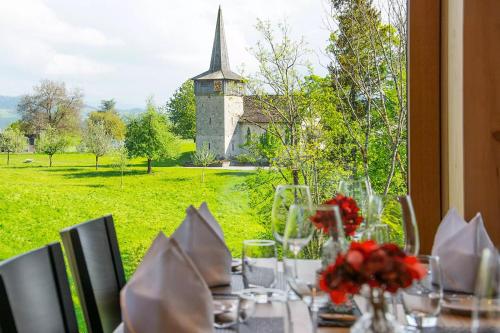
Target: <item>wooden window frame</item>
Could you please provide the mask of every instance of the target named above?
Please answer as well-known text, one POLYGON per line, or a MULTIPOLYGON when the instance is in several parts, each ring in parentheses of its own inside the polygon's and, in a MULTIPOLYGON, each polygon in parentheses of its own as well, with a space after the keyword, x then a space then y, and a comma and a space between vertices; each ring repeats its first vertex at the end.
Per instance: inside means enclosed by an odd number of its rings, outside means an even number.
POLYGON ((441 141, 441 16, 442 0, 408 0, 408 34, 409 38, 408 63, 409 72, 408 79, 408 120, 409 132, 408 136, 409 186, 409 192, 412 197, 414 207, 419 224, 419 229, 422 253, 430 253, 435 233, 442 217, 441 141))

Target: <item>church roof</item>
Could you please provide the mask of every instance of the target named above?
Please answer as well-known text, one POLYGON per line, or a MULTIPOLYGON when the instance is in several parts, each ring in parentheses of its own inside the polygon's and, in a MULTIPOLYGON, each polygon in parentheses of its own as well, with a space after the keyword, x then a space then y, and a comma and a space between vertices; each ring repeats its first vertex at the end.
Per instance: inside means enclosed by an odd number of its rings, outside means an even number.
POLYGON ((253 95, 243 96, 244 105, 244 112, 239 121, 245 123, 249 123, 266 124, 272 121, 270 120, 279 121, 279 117, 271 112, 265 112, 261 111, 265 108, 264 102, 257 97, 253 95))
POLYGON ((210 66, 209 70, 202 73, 192 79, 197 80, 229 79, 232 80, 243 81, 243 77, 231 71, 229 63, 229 59, 228 55, 223 21, 221 7, 219 6, 215 33, 210 66))

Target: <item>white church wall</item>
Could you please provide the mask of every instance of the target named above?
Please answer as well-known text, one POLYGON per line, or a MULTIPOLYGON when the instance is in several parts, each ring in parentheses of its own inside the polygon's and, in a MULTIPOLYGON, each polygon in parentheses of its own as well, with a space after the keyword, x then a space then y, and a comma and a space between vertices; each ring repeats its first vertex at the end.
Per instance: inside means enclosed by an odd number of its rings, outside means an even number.
POLYGON ((226 149, 225 148, 224 123, 225 123, 224 116, 224 96, 196 96, 196 103, 197 114, 196 119, 196 145, 198 150, 205 144, 209 145, 211 151, 212 151, 219 157, 224 157, 226 149))

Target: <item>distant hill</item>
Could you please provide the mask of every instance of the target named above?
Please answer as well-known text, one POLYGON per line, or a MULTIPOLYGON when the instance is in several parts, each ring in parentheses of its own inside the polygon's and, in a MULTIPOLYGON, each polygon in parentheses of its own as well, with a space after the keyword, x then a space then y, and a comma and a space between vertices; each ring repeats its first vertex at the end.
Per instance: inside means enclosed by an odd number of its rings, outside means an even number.
POLYGON ((11 123, 19 119, 16 110, 17 105, 20 100, 20 96, 12 97, 14 96, 4 96, 0 95, 0 129, 7 127, 11 123))
MULTIPOLYGON (((0 129, 4 129, 13 122, 19 119, 16 109, 21 97, 19 96, 6 96, 0 95, 0 129)), ((128 117, 133 115, 145 111, 141 108, 129 108, 127 109, 117 109, 118 113, 123 117, 128 117)), ((97 107, 89 105, 84 105, 82 112, 82 118, 86 118, 89 113, 93 111, 97 110, 97 107)))

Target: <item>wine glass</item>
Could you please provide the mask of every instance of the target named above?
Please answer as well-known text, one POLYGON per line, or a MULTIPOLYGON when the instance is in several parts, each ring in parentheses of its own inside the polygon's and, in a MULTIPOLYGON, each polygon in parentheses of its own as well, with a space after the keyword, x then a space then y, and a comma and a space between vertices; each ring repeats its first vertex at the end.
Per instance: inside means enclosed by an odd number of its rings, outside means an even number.
POLYGON ((315 228, 310 219, 313 213, 310 205, 292 204, 290 207, 284 234, 283 243, 283 247, 290 250, 294 256, 294 273, 296 279, 297 277, 297 257, 299 253, 311 240, 315 228))
POLYGON ((473 305, 472 308, 472 324, 471 331, 475 333, 489 330, 500 318, 500 256, 496 250, 492 250, 485 248, 482 252, 477 274, 473 305))
POLYGON ((408 194, 407 196, 402 196, 398 199, 400 203, 402 208, 403 218, 404 246, 404 251, 408 254, 416 257, 419 253, 420 244, 419 239, 419 232, 416 218, 411 198, 408 194))
MULTIPOLYGON (((359 208, 362 215, 364 216, 367 214, 368 206, 368 201, 369 197, 372 193, 372 190, 368 181, 364 179, 360 179, 358 180, 341 180, 339 184, 339 188, 338 192, 346 196, 353 198, 356 202, 359 208)), ((362 226, 361 224, 356 231, 354 238, 359 239, 366 228, 366 222, 364 222, 362 226)))
POLYGON ((305 207, 312 207, 312 202, 309 187, 305 185, 279 185, 276 190, 272 210, 271 219, 273 236, 279 243, 283 243, 283 239, 290 208, 293 204, 297 205, 301 205, 305 207))
POLYGON ((364 236, 363 234, 364 239, 371 240, 375 241, 376 243, 381 244, 388 243, 390 240, 389 232, 389 228, 388 225, 381 223, 376 223, 378 224, 373 224, 370 228, 365 231, 364 236))
POLYGON ((368 196, 366 213, 364 215, 365 229, 369 229, 371 225, 381 223, 381 219, 383 210, 383 202, 381 197, 373 193, 368 196))

